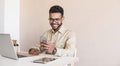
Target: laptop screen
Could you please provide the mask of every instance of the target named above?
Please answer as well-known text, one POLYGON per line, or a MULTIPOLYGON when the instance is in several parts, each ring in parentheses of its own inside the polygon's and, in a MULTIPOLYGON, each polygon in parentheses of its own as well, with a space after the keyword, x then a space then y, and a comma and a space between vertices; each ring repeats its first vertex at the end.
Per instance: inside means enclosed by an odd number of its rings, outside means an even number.
POLYGON ((14 49, 14 47, 11 40, 10 34, 0 34, 0 53, 2 56, 14 59, 18 59, 17 55, 14 49))

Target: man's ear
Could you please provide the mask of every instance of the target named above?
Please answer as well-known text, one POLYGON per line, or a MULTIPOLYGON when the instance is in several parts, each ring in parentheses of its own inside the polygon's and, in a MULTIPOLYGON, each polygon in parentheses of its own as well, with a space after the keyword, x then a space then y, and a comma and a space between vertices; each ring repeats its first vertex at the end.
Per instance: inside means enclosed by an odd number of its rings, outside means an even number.
POLYGON ((62 22, 64 19, 64 15, 62 18, 62 22))

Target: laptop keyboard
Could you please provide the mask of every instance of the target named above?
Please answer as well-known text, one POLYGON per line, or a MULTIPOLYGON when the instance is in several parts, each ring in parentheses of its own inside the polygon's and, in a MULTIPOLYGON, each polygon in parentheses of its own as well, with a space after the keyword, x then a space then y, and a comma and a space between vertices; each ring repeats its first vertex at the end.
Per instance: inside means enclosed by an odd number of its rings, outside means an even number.
POLYGON ((17 54, 18 58, 26 57, 28 56, 17 54))

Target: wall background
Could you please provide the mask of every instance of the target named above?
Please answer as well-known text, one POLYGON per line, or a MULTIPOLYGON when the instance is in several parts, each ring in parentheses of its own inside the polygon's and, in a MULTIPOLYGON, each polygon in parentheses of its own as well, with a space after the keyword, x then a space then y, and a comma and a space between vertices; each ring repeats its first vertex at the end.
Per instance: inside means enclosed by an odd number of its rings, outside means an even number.
POLYGON ((10 34, 12 39, 18 40, 18 44, 19 42, 19 32, 20 34, 19 28, 19 24, 20 18, 19 20, 20 16, 20 1, 18 0, 0 0, 0 33, 9 33, 10 34))
POLYGON ((4 0, 0 0, 0 33, 4 31, 4 0))
POLYGON ((77 44, 78 52, 79 62, 76 63, 76 66, 120 66, 120 0, 63 0, 65 1, 61 0, 21 0, 20 3, 20 40, 21 50, 26 51, 28 51, 29 48, 34 46, 39 42, 40 36, 41 34, 50 28, 48 20, 48 11, 51 5, 57 4, 62 5, 65 11, 65 18, 64 22, 65 26, 71 29, 76 32, 77 36, 77 44))

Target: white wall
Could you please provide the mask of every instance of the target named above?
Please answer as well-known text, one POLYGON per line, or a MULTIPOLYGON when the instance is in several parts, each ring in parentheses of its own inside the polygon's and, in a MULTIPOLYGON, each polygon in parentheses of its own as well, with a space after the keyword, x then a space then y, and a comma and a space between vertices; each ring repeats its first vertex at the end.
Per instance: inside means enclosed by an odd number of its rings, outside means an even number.
POLYGON ((5 5, 4 10, 4 33, 10 33, 12 38, 13 39, 14 39, 18 40, 19 43, 19 19, 20 17, 19 18, 20 14, 20 1, 18 0, 4 0, 5 5))
POLYGON ((4 32, 4 0, 0 0, 0 33, 4 32))
POLYGON ((18 40, 19 43, 19 19, 20 9, 19 11, 20 7, 20 3, 19 0, 0 0, 0 33, 7 33, 11 34, 11 38, 14 39, 18 40))
POLYGON ((20 30, 20 38, 21 50, 29 51, 28 50, 29 48, 34 46, 37 42, 38 43, 40 35, 50 27, 48 21, 48 11, 51 5, 58 4, 62 6, 64 6, 63 7, 65 11, 65 19, 64 24, 68 27, 72 29, 76 32, 77 36, 77 44, 78 52, 79 62, 77 62, 76 66, 120 66, 120 43, 120 1, 118 0, 63 0, 39 0, 21 0, 21 12, 20 17, 21 15, 20 30))

